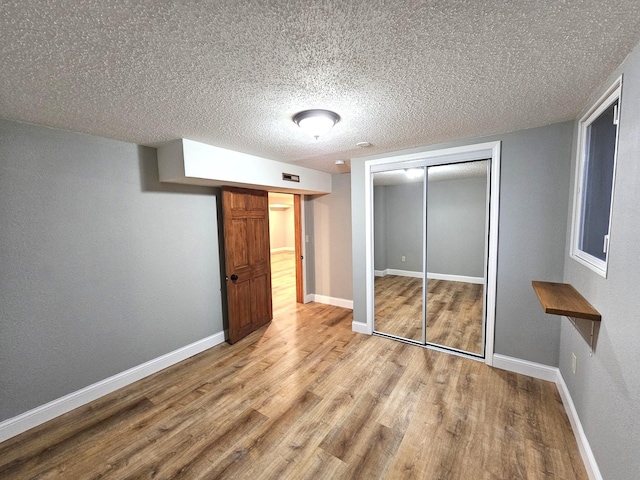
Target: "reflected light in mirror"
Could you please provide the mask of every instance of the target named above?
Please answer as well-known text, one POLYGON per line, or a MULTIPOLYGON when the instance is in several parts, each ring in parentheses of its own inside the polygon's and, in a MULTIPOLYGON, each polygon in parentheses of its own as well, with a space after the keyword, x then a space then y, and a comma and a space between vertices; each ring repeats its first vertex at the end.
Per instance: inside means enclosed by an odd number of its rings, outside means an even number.
POLYGON ((419 178, 423 176, 424 169, 420 168, 408 168, 410 169, 405 169, 405 173, 409 178, 414 179, 419 178))
MULTIPOLYGON (((486 177, 487 173, 488 160, 482 161, 472 161, 453 164, 433 166, 428 166, 428 176, 429 182, 436 181, 478 177, 486 177)), ((377 172, 373 173, 374 185, 396 185, 414 182, 423 181, 423 168, 401 168, 399 169, 377 172), (421 172, 417 177, 411 177, 407 172, 412 170, 417 170, 421 172)))

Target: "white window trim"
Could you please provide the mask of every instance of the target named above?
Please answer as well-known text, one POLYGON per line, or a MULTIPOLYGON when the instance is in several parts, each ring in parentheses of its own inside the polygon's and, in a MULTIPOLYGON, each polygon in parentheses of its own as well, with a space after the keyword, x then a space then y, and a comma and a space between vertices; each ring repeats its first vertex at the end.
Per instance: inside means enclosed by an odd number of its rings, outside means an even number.
MULTIPOLYGON (((618 99, 618 117, 619 119, 621 105, 622 75, 613 84, 584 115, 578 123, 576 170, 574 184, 574 195, 570 253, 570 257, 605 278, 607 278, 609 253, 611 249, 611 236, 609 238, 609 244, 604 261, 581 250, 578 245, 580 236, 579 232, 582 215, 582 202, 581 193, 586 163, 586 151, 584 142, 587 128, 597 118, 613 103, 618 99)), ((614 198, 619 131, 620 125, 618 125, 615 142, 611 200, 609 216, 609 235, 611 235, 611 225, 614 198)))

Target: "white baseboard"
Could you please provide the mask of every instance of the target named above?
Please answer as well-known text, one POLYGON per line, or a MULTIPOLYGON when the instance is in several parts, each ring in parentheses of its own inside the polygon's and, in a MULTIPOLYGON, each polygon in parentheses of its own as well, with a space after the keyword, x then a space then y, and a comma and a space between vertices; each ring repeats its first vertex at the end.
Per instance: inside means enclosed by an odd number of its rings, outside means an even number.
POLYGON ((493 367, 526 375, 555 383, 563 403, 567 415, 573 430, 584 465, 590 480, 603 480, 596 461, 568 389, 560 371, 557 367, 552 367, 511 357, 498 354, 493 354, 493 367))
POLYGON ((469 283, 476 284, 484 284, 484 277, 473 277, 469 276, 457 275, 444 274, 428 272, 426 277, 429 279, 444 280, 448 281, 469 283))
POLYGON ((0 423, 0 442, 4 441, 61 415, 141 379, 224 342, 225 338, 224 332, 220 332, 173 351, 76 391, 0 423))
POLYGON ((558 370, 556 384, 575 436, 577 441, 578 447, 590 480, 603 480, 603 479, 586 435, 580 421, 577 411, 573 402, 566 384, 559 369, 558 370))
POLYGON ((420 271, 411 271, 395 269, 387 269, 383 272, 386 272, 385 275, 393 275, 409 277, 418 278, 423 278, 423 273, 420 271))
POLYGON ((327 304, 344 308, 353 309, 353 300, 350 300, 333 297, 323 295, 315 294, 310 294, 306 297, 311 297, 311 301, 319 303, 327 304))
POLYGON ((294 252, 296 248, 292 247, 279 247, 277 248, 272 248, 270 249, 270 253, 289 252, 294 252))
MULTIPOLYGON (((460 282, 478 284, 484 284, 484 277, 476 277, 457 275, 444 274, 427 272, 427 279, 433 279, 460 282)), ((384 270, 374 270, 374 276, 379 277, 383 277, 387 275, 392 275, 416 278, 423 278, 422 272, 393 269, 386 269, 384 270)))
POLYGON ((559 371, 557 367, 553 367, 512 357, 499 354, 493 354, 493 367, 517 373, 556 383, 557 376, 559 371))
POLYGON ((352 321, 352 331, 358 333, 371 335, 371 333, 368 328, 368 325, 365 323, 352 321))

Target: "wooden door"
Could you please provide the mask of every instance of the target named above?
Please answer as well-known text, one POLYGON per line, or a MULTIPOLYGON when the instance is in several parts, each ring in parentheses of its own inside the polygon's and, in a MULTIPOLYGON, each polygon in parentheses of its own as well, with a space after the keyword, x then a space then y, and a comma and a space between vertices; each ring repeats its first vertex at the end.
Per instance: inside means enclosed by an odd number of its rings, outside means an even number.
POLYGON ((268 203, 267 192, 247 189, 224 187, 222 191, 222 203, 224 223, 224 234, 229 327, 229 342, 234 343, 272 320, 272 305, 269 230, 268 203))

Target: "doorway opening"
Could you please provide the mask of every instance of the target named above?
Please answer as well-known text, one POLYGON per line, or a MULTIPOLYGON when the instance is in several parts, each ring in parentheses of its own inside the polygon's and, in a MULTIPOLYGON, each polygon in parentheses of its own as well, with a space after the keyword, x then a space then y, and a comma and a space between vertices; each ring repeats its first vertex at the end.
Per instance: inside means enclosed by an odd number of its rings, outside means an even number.
POLYGON ((302 255, 299 251, 301 243, 300 218, 300 196, 292 194, 268 192, 269 208, 270 251, 271 259, 272 291, 274 317, 283 309, 294 307, 297 302, 302 302, 302 255))

